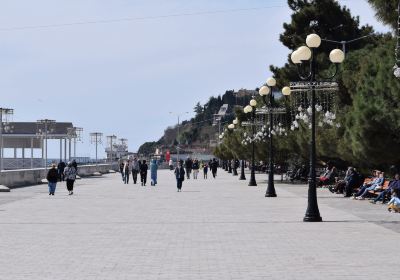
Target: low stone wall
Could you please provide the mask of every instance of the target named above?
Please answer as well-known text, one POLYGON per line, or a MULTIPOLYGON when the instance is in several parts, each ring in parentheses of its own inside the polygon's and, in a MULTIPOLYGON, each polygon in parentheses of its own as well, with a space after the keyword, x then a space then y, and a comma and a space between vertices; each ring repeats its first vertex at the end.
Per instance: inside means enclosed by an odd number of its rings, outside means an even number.
MULTIPOLYGON (((0 172, 0 184, 10 188, 20 187, 24 186, 35 185, 41 183, 41 180, 46 178, 46 170, 43 168, 38 168, 36 169, 8 170, 0 172)), ((111 170, 117 170, 118 166, 117 164, 101 164, 97 165, 86 165, 78 166, 78 175, 82 177, 92 176, 96 171, 103 174, 107 173, 111 170)))

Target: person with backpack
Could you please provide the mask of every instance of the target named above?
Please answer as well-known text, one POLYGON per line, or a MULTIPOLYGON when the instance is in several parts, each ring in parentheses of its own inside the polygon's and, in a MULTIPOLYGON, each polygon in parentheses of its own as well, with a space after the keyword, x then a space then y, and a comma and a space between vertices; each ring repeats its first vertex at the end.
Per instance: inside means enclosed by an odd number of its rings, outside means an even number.
POLYGON ((64 171, 64 173, 66 180, 67 190, 69 191, 69 195, 73 195, 74 181, 75 183, 77 173, 76 169, 73 166, 71 162, 68 162, 67 166, 64 171))
POLYGON ((174 171, 177 183, 177 192, 181 192, 182 186, 182 184, 185 178, 185 171, 183 166, 183 162, 181 159, 178 163, 178 165, 175 169, 175 171, 174 171))
POLYGON ((47 176, 48 185, 49 189, 49 195, 54 195, 56 188, 57 183, 59 178, 59 174, 56 168, 56 165, 54 164, 53 163, 51 169, 49 169, 47 176))

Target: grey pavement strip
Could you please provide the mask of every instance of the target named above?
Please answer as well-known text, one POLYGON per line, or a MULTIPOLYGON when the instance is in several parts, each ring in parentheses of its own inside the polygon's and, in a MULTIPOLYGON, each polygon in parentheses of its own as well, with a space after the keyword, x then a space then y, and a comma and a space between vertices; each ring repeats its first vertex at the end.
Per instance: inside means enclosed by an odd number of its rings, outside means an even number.
POLYGON ((123 185, 120 174, 112 174, 99 178, 78 180, 74 196, 68 196, 64 184, 57 186, 55 197, 48 197, 46 185, 17 189, 0 195, 0 279, 58 280, 62 279, 87 280, 112 279, 288 279, 393 279, 394 267, 398 267, 399 247, 399 215, 389 214, 383 206, 341 198, 323 190, 318 190, 320 211, 325 223, 302 223, 305 210, 307 188, 303 185, 276 184, 278 198, 265 198, 265 175, 257 175, 259 187, 248 187, 246 182, 220 170, 217 179, 185 180, 182 193, 176 193, 173 173, 165 170, 159 172, 159 183, 156 187, 135 185, 123 185))

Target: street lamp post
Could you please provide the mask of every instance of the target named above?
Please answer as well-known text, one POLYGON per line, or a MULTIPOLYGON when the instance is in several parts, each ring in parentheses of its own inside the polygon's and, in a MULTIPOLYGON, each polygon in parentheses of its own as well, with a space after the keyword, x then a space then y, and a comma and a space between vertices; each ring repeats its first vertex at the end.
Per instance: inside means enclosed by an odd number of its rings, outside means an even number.
POLYGON ((257 186, 256 180, 255 177, 255 144, 254 139, 256 132, 255 119, 255 115, 256 111, 255 108, 257 104, 257 102, 254 98, 250 101, 250 105, 248 105, 244 108, 244 112, 247 113, 251 113, 252 133, 252 139, 253 137, 252 144, 252 156, 251 160, 252 164, 251 169, 251 175, 249 183, 249 186, 257 186))
POLYGON ((90 133, 90 140, 92 144, 95 144, 96 152, 95 154, 96 158, 96 167, 98 164, 98 144, 100 144, 102 143, 102 139, 103 133, 99 132, 92 132, 94 133, 90 133))
MULTIPOLYGON (((72 138, 73 139, 74 149, 73 156, 76 161, 76 149, 77 141, 80 141, 81 139, 81 135, 83 131, 83 128, 79 127, 72 127, 67 129, 67 136, 70 142, 72 138)), ((70 152, 71 155, 71 150, 70 152)), ((69 148, 71 149, 71 147, 69 148)))
POLYGON ((38 129, 38 134, 45 138, 45 157, 44 164, 46 172, 48 168, 47 164, 48 166, 47 160, 48 162, 48 134, 51 134, 54 130, 55 129, 49 127, 57 122, 54 120, 46 119, 42 119, 37 121, 37 125, 41 127, 41 128, 38 129))
POLYGON ((3 142, 3 132, 7 132, 10 131, 10 126, 8 126, 8 118, 12 115, 13 115, 14 110, 13 109, 5 108, 0 108, 0 173, 3 169, 4 147, 3 142))
MULTIPOLYGON (((322 220, 319 210, 317 199, 316 176, 316 123, 315 118, 316 108, 316 90, 318 87, 317 73, 316 49, 321 45, 321 38, 316 34, 311 34, 307 36, 306 42, 307 46, 302 46, 292 53, 291 58, 292 62, 298 66, 298 73, 300 78, 304 81, 308 81, 309 83, 307 90, 311 90, 311 130, 310 153, 310 169, 308 195, 308 205, 303 222, 321 222, 322 220), (309 62, 309 67, 308 72, 305 68, 306 62, 309 62)), ((330 57, 331 62, 335 64, 335 72, 331 77, 322 79, 325 81, 333 79, 338 72, 339 64, 343 62, 344 58, 344 54, 342 50, 338 49, 331 50, 330 57)))
POLYGON ((179 162, 180 146, 180 138, 179 140, 180 132, 180 118, 182 115, 189 114, 189 112, 180 113, 168 112, 171 114, 175 114, 177 117, 178 122, 177 125, 177 148, 176 146, 177 152, 177 163, 179 162))
MULTIPOLYGON (((234 158, 233 161, 234 161, 233 170, 233 176, 238 176, 237 167, 237 158, 234 158)), ((238 125, 239 124, 239 120, 237 118, 235 119, 234 119, 232 123, 234 127, 238 125)))
POLYGON ((117 136, 115 135, 109 135, 111 136, 107 136, 107 142, 109 143, 110 147, 110 161, 112 164, 113 160, 113 146, 116 140, 117 140, 117 136))
POLYGON ((264 102, 268 107, 269 111, 269 156, 270 154, 269 161, 268 184, 266 192, 265 197, 277 197, 274 185, 274 162, 273 139, 273 133, 272 135, 273 127, 273 116, 274 100, 273 89, 276 85, 276 80, 273 78, 268 78, 266 85, 260 88, 259 93, 261 95, 264 102), (267 101, 266 95, 269 95, 269 100, 267 101))
POLYGON ((75 132, 74 143, 74 158, 76 161, 76 146, 78 141, 81 142, 82 140, 82 136, 83 128, 81 127, 74 127, 75 132))
MULTIPOLYGON (((230 172, 228 173, 232 173, 233 176, 238 176, 237 167, 236 161, 237 162, 235 155, 234 157, 230 162, 230 166, 229 164, 230 172)), ((238 125, 238 119, 234 119, 232 123, 233 124, 228 125, 229 132, 234 130, 236 125, 238 125)))

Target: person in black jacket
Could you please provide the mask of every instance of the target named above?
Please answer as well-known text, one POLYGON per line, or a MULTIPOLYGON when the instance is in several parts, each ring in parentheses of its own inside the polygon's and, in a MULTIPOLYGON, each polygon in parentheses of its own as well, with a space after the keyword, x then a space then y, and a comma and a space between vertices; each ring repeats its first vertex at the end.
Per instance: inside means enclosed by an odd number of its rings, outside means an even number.
POLYGON ((181 192, 182 184, 185 178, 185 171, 183 167, 183 162, 181 159, 178 163, 178 165, 175 169, 175 175, 177 182, 177 191, 180 192, 181 192))
POLYGON ((190 179, 190 175, 192 171, 193 166, 193 162, 191 158, 189 157, 188 157, 185 162, 186 173, 187 179, 190 179))
POLYGON ((65 177, 64 174, 64 170, 66 166, 65 162, 64 161, 60 161, 58 164, 57 168, 60 182, 63 181, 64 181, 65 177))
POLYGON ((210 166, 212 173, 214 179, 215 179, 217 175, 218 163, 215 158, 214 158, 211 163, 210 166))
POLYGON ((140 166, 140 172, 141 184, 142 186, 146 186, 147 178, 148 166, 146 162, 146 160, 143 160, 142 164, 140 166))
POLYGON ((53 197, 55 192, 57 181, 58 183, 59 175, 55 164, 52 164, 51 170, 50 168, 47 175, 48 186, 49 188, 49 195, 53 195, 53 197))

